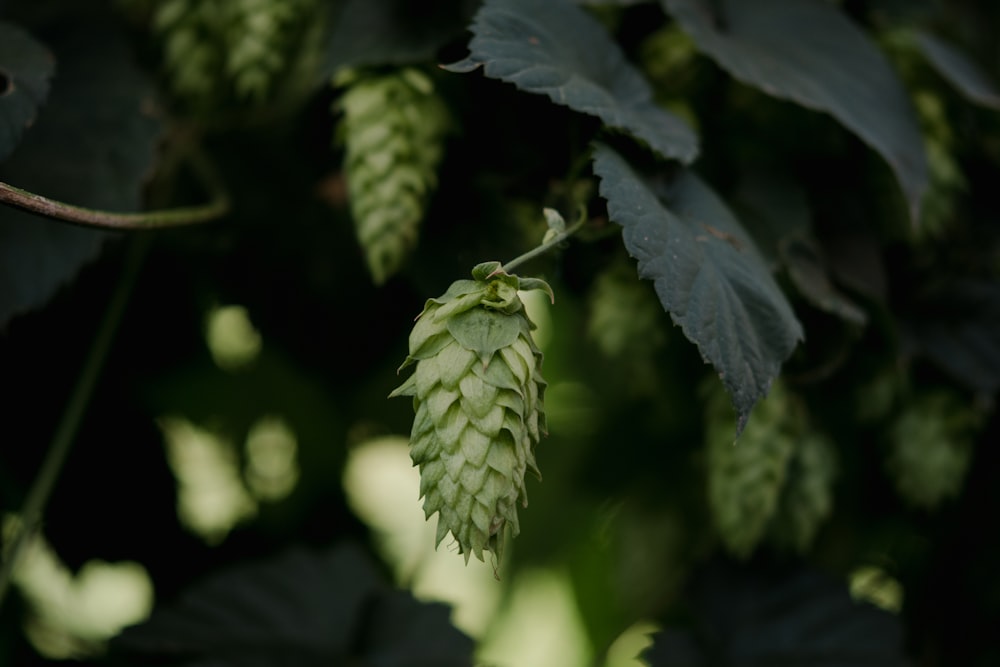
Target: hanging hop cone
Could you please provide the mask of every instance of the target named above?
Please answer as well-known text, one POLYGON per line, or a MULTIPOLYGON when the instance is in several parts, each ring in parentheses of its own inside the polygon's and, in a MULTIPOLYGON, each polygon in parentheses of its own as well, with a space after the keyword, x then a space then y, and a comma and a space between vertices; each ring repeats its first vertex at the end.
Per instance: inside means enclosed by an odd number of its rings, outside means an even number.
POLYGON ((273 97, 276 89, 286 80, 303 43, 303 37, 316 10, 315 0, 160 0, 153 17, 153 30, 162 40, 164 67, 174 94, 194 107, 208 108, 231 101, 258 103, 273 97))
POLYGON ((341 71, 334 83, 346 88, 337 105, 344 115, 337 132, 345 147, 345 173, 356 234, 374 283, 381 284, 401 268, 416 245, 420 226, 430 195, 437 186, 437 167, 443 154, 445 138, 451 124, 451 117, 442 98, 436 94, 430 77, 414 67, 382 74, 361 74, 354 71, 341 71))
POLYGON ((805 403, 779 382, 774 382, 767 398, 756 407, 739 439, 733 442, 735 425, 728 399, 724 392, 718 390, 709 397, 706 413, 706 432, 709 509, 713 523, 727 551, 738 558, 747 559, 765 539, 778 550, 802 553, 808 550, 823 523, 831 514, 833 506, 833 484, 836 472, 836 451, 825 435, 811 428, 805 403))
POLYGON ((889 429, 889 451, 886 465, 899 495, 910 505, 930 510, 960 493, 971 461, 975 443, 984 415, 954 391, 943 389, 927 390, 912 400, 892 422, 889 429))
POLYGON ((551 296, 551 288, 541 280, 520 278, 503 272, 499 261, 477 265, 472 273, 474 280, 457 280, 441 297, 428 300, 409 337, 409 355, 399 370, 415 363, 415 372, 389 396, 412 396, 415 414, 411 435, 411 458, 420 468, 420 489, 427 518, 438 512, 437 544, 450 532, 467 562, 471 553, 481 560, 485 551, 490 551, 498 563, 502 553, 505 526, 510 526, 513 537, 519 533, 517 504, 528 505, 524 479, 527 470, 541 478, 535 460, 535 447, 545 430, 543 407, 544 380, 541 375, 542 354, 530 336, 533 329, 517 290, 543 289, 551 296))

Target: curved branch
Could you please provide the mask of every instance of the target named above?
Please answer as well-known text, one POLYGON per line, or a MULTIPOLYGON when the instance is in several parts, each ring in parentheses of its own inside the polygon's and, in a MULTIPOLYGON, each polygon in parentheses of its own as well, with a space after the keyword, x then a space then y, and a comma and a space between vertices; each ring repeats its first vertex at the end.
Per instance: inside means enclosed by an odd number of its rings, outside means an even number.
POLYGON ((29 212, 78 225, 119 230, 145 230, 207 223, 222 217, 229 212, 231 204, 227 193, 206 160, 192 155, 188 156, 196 173, 212 197, 211 201, 200 206, 182 207, 134 213, 123 213, 86 208, 58 201, 0 182, 0 202, 29 212))

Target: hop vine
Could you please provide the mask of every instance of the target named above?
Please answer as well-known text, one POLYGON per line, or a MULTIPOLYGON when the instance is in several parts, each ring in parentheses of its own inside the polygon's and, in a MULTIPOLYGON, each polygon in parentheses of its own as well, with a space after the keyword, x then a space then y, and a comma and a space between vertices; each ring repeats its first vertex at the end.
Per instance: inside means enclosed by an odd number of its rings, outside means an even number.
POLYGON ((523 279, 505 272, 497 261, 475 266, 472 280, 456 280, 441 297, 428 300, 409 337, 409 354, 400 370, 414 364, 415 370, 390 396, 412 396, 415 415, 410 438, 412 460, 420 469, 420 490, 427 519, 438 512, 437 545, 450 531, 467 563, 471 554, 483 561, 483 551, 491 552, 498 563, 502 555, 505 529, 509 524, 512 536, 519 534, 518 505, 527 506, 526 472, 541 478, 535 459, 535 448, 545 431, 543 397, 546 384, 541 374, 542 354, 530 334, 534 326, 527 315, 517 290, 543 289, 551 294, 549 286, 538 279, 523 279))
POLYGON ((443 154, 444 143, 451 121, 446 105, 435 91, 431 79, 421 71, 411 67, 386 73, 369 75, 347 70, 340 74, 335 83, 346 88, 337 105, 344 115, 339 131, 345 148, 345 172, 355 230, 373 280, 379 285, 399 271, 417 244, 419 229, 430 196, 437 185, 437 168, 443 154))

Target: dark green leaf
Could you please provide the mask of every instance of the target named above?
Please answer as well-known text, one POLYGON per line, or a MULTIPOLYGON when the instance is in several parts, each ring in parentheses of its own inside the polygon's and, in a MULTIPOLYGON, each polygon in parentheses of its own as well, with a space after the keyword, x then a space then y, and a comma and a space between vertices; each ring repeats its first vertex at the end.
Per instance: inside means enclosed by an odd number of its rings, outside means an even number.
POLYGON ((738 201, 749 214, 745 218, 763 252, 770 260, 783 266, 798 292, 816 307, 855 324, 864 325, 868 315, 832 283, 824 255, 812 232, 811 215, 805 193, 799 185, 791 180, 752 172, 743 182, 738 193, 738 201))
POLYGON ((964 385, 974 390, 991 394, 1000 389, 1000 289, 1000 283, 971 280, 958 280, 949 282, 921 296, 906 319, 905 330, 911 342, 916 348, 964 385))
POLYGON ((651 667, 700 667, 710 665, 718 667, 904 667, 909 664, 903 652, 902 625, 897 617, 868 605, 854 602, 849 595, 846 585, 802 566, 770 570, 759 567, 739 567, 726 563, 713 563, 696 577, 688 597, 695 628, 668 628, 654 638, 654 644, 643 656, 651 667))
POLYGON ((915 36, 917 44, 932 66, 961 93, 969 100, 989 108, 1000 110, 1000 92, 979 66, 954 46, 926 32, 918 31, 915 36))
POLYGON ((717 369, 739 414, 738 430, 742 429, 755 402, 765 395, 784 362, 804 333, 784 295, 774 281, 749 235, 717 196, 691 172, 685 171, 671 179, 649 180, 638 174, 621 156, 606 146, 596 147, 593 170, 601 178, 600 193, 607 200, 610 218, 623 227, 623 239, 630 254, 638 259, 639 277, 653 280, 661 303, 690 340, 698 346, 703 358, 717 369))
POLYGON ((469 45, 470 53, 468 59, 447 68, 456 71, 470 71, 481 64, 487 76, 515 84, 521 90, 548 96, 553 102, 599 118, 610 127, 624 131, 645 142, 662 156, 689 163, 697 156, 697 137, 684 121, 654 104, 651 88, 641 74, 632 66, 601 24, 569 0, 488 0, 478 14, 472 26, 474 36, 469 45))
MULTIPOLYGON (((60 63, 50 100, 14 154, 0 166, 0 179, 13 185, 74 205, 121 211, 139 209, 144 181, 150 170, 161 125, 153 115, 154 103, 153 88, 132 60, 128 47, 117 33, 94 23, 81 22, 49 42, 60 63)), ((0 208, 0 326, 15 315, 44 304, 81 266, 95 258, 110 234, 90 229, 78 228, 6 207, 0 208)))
POLYGON ((394 591, 382 595, 375 603, 371 611, 370 622, 361 643, 361 651, 367 658, 367 664, 377 667, 472 667, 473 641, 450 626, 451 609, 441 604, 420 602, 404 592, 394 591))
POLYGON ((171 664, 266 667, 281 665, 333 665, 362 664, 396 667, 462 666, 471 664, 472 642, 449 624, 447 609, 437 604, 421 603, 400 592, 386 590, 367 555, 351 544, 319 552, 295 549, 267 561, 236 566, 194 586, 170 606, 157 609, 146 623, 127 629, 111 643, 112 653, 142 665, 171 659, 171 664))
POLYGON ((18 144, 23 131, 33 123, 38 109, 45 101, 49 91, 49 81, 55 69, 55 60, 46 48, 33 39, 28 33, 16 25, 0 22, 0 161, 5 160, 18 144))
POLYGON ((378 593, 380 584, 374 568, 362 551, 355 547, 340 547, 320 554, 295 549, 269 561, 233 567, 195 585, 170 606, 157 609, 146 623, 125 630, 112 643, 112 652, 136 657, 149 656, 184 658, 193 661, 212 658, 219 665, 261 665, 294 664, 296 660, 305 660, 309 664, 321 664, 320 658, 325 656, 329 664, 344 664, 351 643, 363 624, 362 610, 367 602, 378 593))
POLYGON ((928 169, 916 118, 904 88, 887 61, 872 41, 831 2, 814 0, 660 0, 701 49, 736 78, 771 95, 829 113, 884 157, 893 169, 908 202, 912 219, 918 221, 920 201, 928 186, 928 169))
POLYGON ((338 10, 334 10, 332 27, 326 40, 323 72, 326 77, 342 67, 349 67, 409 64, 434 60, 438 49, 460 34, 478 6, 478 0, 434 0, 415 3, 408 0, 346 0, 338 10))

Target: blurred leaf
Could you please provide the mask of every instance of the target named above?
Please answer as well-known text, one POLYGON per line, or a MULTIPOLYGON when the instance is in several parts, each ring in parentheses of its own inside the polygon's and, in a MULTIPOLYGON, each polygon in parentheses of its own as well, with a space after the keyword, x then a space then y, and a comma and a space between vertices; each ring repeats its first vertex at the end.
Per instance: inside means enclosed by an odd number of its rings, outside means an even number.
POLYGON ((697 137, 681 119, 656 105, 649 85, 640 72, 632 66, 601 24, 569 0, 551 0, 541 3, 531 0, 488 0, 477 15, 471 29, 474 35, 469 45, 469 58, 445 68, 453 71, 468 72, 483 64, 486 76, 515 84, 521 90, 548 96, 553 102, 599 118, 610 127, 624 131, 645 142, 662 156, 690 163, 698 154, 697 137))
MULTIPOLYGON (((161 123, 152 116, 153 88, 133 62, 125 41, 105 23, 85 21, 51 31, 59 37, 49 41, 59 63, 49 102, 14 154, 0 166, 0 179, 13 185, 74 205, 111 210, 134 210, 140 207, 143 182, 152 164, 161 123)), ((96 257, 110 233, 76 227, 5 207, 0 207, 0 327, 15 315, 45 304, 63 283, 69 281, 84 264, 96 257)))
POLYGON ((992 109, 1000 110, 1000 91, 977 64, 972 61, 956 47, 935 36, 923 31, 917 31, 915 35, 917 45, 932 66, 963 95, 970 101, 992 109))
POLYGON ((332 27, 326 41, 323 72, 326 77, 344 67, 412 64, 434 60, 439 49, 461 33, 477 8, 479 0, 433 0, 416 3, 405 0, 346 0, 335 13, 332 27))
POLYGON ((390 591, 381 595, 372 606, 369 622, 362 639, 360 652, 367 658, 365 664, 375 667, 472 667, 473 642, 450 626, 450 608, 443 605, 420 602, 407 593, 400 591, 390 591))
POLYGON ((607 199, 610 218, 623 227, 623 239, 630 254, 638 259, 639 277, 653 280, 661 303, 689 339, 697 345, 704 359, 714 365, 730 394, 739 416, 737 431, 741 431, 755 402, 766 394, 782 365, 804 333, 783 293, 773 279, 752 240, 723 202, 694 173, 686 171, 669 180, 648 180, 636 173, 617 152, 603 145, 594 150, 594 172, 601 178, 600 194, 607 199))
POLYGON ((381 667, 416 667, 471 665, 472 642, 449 625, 446 610, 441 605, 420 603, 402 593, 385 589, 367 555, 359 548, 348 544, 316 553, 297 548, 263 562, 237 565, 195 585, 169 606, 157 609, 146 623, 128 628, 111 643, 111 652, 138 664, 169 659, 173 664, 235 666, 363 664, 381 667))
POLYGON ((737 195, 738 200, 751 214, 744 218, 764 254, 787 269, 788 275, 798 292, 817 308, 858 325, 865 325, 868 315, 832 283, 824 255, 812 232, 811 215, 805 193, 798 183, 754 172, 744 182, 737 195))
POLYGON ((770 571, 760 567, 743 567, 717 562, 704 569, 694 580, 689 596, 689 603, 694 621, 694 628, 669 628, 654 638, 654 645, 643 655, 651 667, 872 667, 902 667, 909 664, 903 653, 902 625, 897 617, 869 605, 856 603, 850 597, 846 584, 801 566, 792 566, 770 571))
POLYGON ((883 156, 893 169, 910 206, 911 219, 917 221, 921 199, 928 186, 928 168, 916 117, 904 88, 887 61, 870 39, 831 2, 812 0, 660 0, 701 48, 734 77, 771 95, 829 113, 883 156))
POLYGON ((905 323, 906 331, 912 345, 955 378, 969 388, 991 394, 1000 389, 1000 283, 968 280, 951 282, 934 290, 917 302, 914 312, 908 315, 905 323))
POLYGON ((16 25, 0 22, 0 163, 8 157, 20 140, 22 132, 33 123, 38 109, 45 101, 49 91, 49 81, 55 69, 54 58, 45 47, 36 41, 25 31, 16 25))

